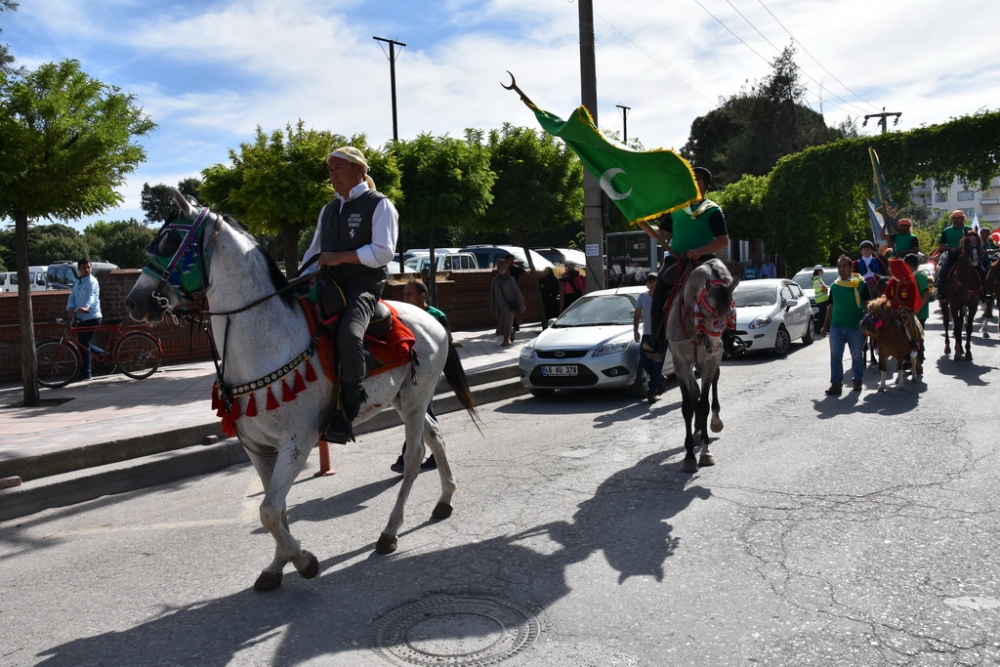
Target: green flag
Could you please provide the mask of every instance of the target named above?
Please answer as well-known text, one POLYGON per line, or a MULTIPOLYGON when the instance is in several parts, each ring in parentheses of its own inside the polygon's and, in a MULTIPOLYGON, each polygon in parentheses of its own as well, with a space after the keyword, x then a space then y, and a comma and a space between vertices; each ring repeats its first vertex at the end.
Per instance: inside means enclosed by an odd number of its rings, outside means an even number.
POLYGON ((663 149, 639 152, 620 144, 609 142, 596 127, 585 106, 578 107, 567 122, 530 104, 543 130, 562 139, 579 157, 587 169, 598 179, 603 190, 631 223, 645 221, 681 208, 699 199, 700 195, 690 164, 675 152, 663 149))

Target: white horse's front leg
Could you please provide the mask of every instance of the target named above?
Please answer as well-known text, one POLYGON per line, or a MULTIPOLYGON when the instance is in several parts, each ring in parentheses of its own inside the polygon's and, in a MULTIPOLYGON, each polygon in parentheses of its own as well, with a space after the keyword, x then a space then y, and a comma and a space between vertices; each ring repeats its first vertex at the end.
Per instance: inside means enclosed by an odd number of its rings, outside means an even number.
POLYGON ((404 454, 404 472, 397 498, 389 519, 376 544, 376 552, 382 554, 393 553, 398 547, 398 532, 404 522, 405 514, 405 505, 413 485, 417 477, 424 454, 423 436, 426 413, 426 405, 423 410, 413 409, 404 414, 400 407, 400 401, 398 396, 392 400, 392 405, 404 418, 406 446, 404 454))
POLYGON ((889 373, 887 369, 885 370, 881 370, 881 382, 877 391, 880 393, 885 391, 887 388, 887 384, 889 373))
POLYGON ((255 590, 266 591, 278 588, 281 584, 284 565, 291 561, 303 577, 312 578, 318 573, 319 567, 317 558, 307 551, 302 550, 299 541, 294 538, 289 529, 286 512, 287 494, 308 460, 309 447, 303 451, 290 445, 274 457, 263 457, 251 455, 264 484, 265 494, 259 509, 261 524, 270 532, 276 543, 275 558, 261 573, 254 585, 255 590))

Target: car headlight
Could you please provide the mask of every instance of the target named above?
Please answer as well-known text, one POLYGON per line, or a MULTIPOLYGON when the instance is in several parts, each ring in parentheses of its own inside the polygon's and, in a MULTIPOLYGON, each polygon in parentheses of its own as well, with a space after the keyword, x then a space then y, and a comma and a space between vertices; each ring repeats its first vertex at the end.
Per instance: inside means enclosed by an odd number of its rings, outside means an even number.
POLYGON ((530 341, 521 348, 520 355, 521 358, 525 359, 533 357, 534 353, 534 341, 530 341))
POLYGON ((627 350, 634 341, 631 335, 629 337, 616 339, 608 342, 599 347, 593 354, 594 357, 603 356, 613 354, 619 354, 627 350))
POLYGON ((752 329, 756 329, 763 328, 771 324, 772 320, 770 316, 764 316, 756 319, 750 323, 749 328, 752 329))

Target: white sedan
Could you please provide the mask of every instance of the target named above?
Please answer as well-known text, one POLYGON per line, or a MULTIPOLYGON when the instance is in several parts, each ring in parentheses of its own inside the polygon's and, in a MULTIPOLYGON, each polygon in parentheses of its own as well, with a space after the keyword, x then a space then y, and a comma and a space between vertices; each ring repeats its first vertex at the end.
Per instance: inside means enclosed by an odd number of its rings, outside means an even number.
POLYGON ((736 309, 736 334, 748 351, 773 350, 778 356, 784 356, 789 351, 792 341, 799 339, 806 345, 813 343, 813 316, 809 300, 794 281, 786 279, 743 280, 737 287, 733 296, 736 309))
MULTIPOLYGON (((555 389, 626 388, 637 397, 646 397, 645 374, 638 367, 640 344, 634 341, 633 320, 636 298, 646 287, 635 287, 597 291, 583 296, 553 321, 552 325, 521 349, 519 364, 522 383, 536 396, 552 394, 555 389)), ((663 367, 664 377, 673 374, 672 356, 666 354, 663 367)))

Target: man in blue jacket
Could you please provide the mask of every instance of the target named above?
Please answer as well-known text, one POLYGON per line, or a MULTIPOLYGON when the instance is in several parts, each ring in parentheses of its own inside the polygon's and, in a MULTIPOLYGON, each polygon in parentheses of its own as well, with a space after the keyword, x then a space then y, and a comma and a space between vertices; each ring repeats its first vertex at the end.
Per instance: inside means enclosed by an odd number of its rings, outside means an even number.
MULTIPOLYGON (((69 296, 67 307, 68 312, 75 315, 77 326, 86 327, 94 327, 100 325, 102 321, 102 314, 100 304, 100 288, 97 280, 92 274, 92 265, 90 259, 84 257, 78 261, 77 266, 80 276, 75 282, 69 296)), ((103 355, 104 351, 92 344, 95 331, 78 332, 78 341, 82 347, 96 355, 103 355)), ((92 360, 90 354, 84 353, 82 356, 81 379, 87 380, 92 378, 92 360)))

